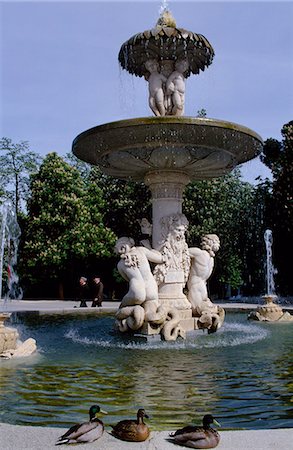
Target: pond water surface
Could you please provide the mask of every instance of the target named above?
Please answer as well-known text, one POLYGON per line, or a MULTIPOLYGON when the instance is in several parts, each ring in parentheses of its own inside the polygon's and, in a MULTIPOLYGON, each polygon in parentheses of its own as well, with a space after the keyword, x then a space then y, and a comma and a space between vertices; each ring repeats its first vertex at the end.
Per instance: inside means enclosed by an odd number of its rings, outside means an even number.
POLYGON ((215 334, 211 335, 201 332, 189 339, 172 343, 162 342, 150 342, 118 336, 113 331, 114 317, 104 316, 99 318, 74 316, 66 317, 43 316, 33 319, 29 316, 20 323, 15 324, 22 338, 33 337, 37 340, 38 353, 30 358, 0 362, 0 400, 1 404, 0 421, 15 424, 65 427, 77 422, 87 420, 87 411, 91 405, 97 403, 110 414, 102 419, 106 425, 113 424, 122 419, 134 417, 138 408, 143 406, 151 417, 149 424, 152 430, 171 430, 189 423, 200 423, 203 415, 208 412, 212 413, 225 429, 241 428, 246 429, 279 428, 292 426, 293 412, 292 404, 293 384, 293 324, 264 324, 248 322, 245 314, 228 314, 223 327, 215 334))

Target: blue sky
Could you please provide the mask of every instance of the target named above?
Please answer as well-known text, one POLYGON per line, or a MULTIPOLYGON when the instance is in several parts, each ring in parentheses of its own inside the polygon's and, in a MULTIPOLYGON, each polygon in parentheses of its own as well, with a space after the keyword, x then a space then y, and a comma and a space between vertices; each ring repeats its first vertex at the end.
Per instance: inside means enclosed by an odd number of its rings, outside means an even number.
MULTIPOLYGON (((13 141, 28 140, 32 149, 44 155, 52 150, 64 155, 71 150, 72 141, 77 134, 91 127, 110 121, 152 115, 148 107, 146 82, 142 79, 134 77, 119 69, 117 57, 121 44, 136 33, 153 27, 158 17, 162 1, 46 1, 11 1, 1 1, 1 87, 0 94, 1 110, 0 135, 10 137, 13 141)), ((214 62, 205 72, 187 79, 185 115, 195 116, 199 109, 206 108, 209 117, 231 121, 249 127, 261 135, 264 140, 270 137, 281 139, 280 131, 284 123, 293 119, 293 2, 188 1, 176 0, 167 2, 179 26, 204 35, 211 43, 215 50, 214 62)), ((269 173, 260 162, 254 161, 243 165, 244 178, 251 181, 259 174, 265 176, 269 173)))

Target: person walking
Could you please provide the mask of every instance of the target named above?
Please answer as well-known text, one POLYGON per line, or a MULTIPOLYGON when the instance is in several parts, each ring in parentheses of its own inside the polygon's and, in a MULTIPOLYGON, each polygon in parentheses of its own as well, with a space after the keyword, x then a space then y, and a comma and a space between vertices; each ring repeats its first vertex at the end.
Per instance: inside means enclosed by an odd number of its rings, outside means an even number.
POLYGON ((77 296, 77 300, 81 301, 80 302, 80 307, 87 307, 86 299, 90 298, 89 297, 89 289, 87 277, 81 276, 79 280, 79 284, 77 296))
POLYGON ((92 307, 100 307, 102 306, 103 296, 104 287, 102 282, 101 281, 100 277, 96 276, 93 279, 93 289, 92 287, 93 296, 92 307))

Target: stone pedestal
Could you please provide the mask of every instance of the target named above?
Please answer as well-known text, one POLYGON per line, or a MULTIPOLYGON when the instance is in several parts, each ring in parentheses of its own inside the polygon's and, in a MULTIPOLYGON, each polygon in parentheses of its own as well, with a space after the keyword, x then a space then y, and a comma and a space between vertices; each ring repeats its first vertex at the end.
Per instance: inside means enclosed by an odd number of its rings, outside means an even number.
POLYGON ((248 320, 253 320, 271 322, 293 322, 293 316, 288 313, 289 312, 284 312, 280 306, 273 302, 278 299, 276 295, 266 295, 262 297, 264 298, 265 304, 259 307, 258 307, 256 311, 252 311, 248 316, 248 320))
POLYGON ((10 317, 10 313, 0 313, 0 354, 8 350, 12 349, 16 349, 17 345, 17 342, 19 335, 16 329, 11 328, 4 326, 4 321, 10 317))

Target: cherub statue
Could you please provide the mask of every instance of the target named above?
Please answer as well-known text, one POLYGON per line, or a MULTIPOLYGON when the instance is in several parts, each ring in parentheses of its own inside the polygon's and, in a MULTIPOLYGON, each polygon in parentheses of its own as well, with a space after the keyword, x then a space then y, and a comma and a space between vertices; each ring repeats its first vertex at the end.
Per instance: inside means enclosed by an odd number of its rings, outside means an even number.
POLYGON ((171 96, 172 108, 172 115, 179 116, 183 115, 184 110, 185 96, 185 79, 184 74, 188 68, 189 64, 187 60, 178 60, 175 64, 175 70, 171 73, 166 82, 166 97, 171 96))
POLYGON ((133 238, 122 237, 115 243, 115 252, 121 256, 117 266, 119 272, 124 279, 129 282, 129 287, 128 291, 122 300, 118 311, 116 317, 120 322, 120 331, 126 331, 128 327, 122 328, 123 322, 130 328, 135 330, 140 328, 144 321, 153 321, 157 319, 157 311, 159 306, 158 287, 155 279, 151 271, 149 261, 159 264, 164 262, 164 257, 159 251, 140 246, 135 246, 133 238))
POLYGON ((201 322, 207 325, 203 328, 211 328, 212 331, 216 331, 222 324, 224 315, 224 310, 211 302, 208 296, 207 285, 207 281, 211 275, 214 267, 214 261, 215 253, 220 249, 220 240, 216 234, 208 234, 202 237, 201 248, 189 248, 189 253, 191 260, 191 266, 187 285, 188 287, 188 299, 192 306, 193 315, 199 317, 201 322))
POLYGON ((145 66, 150 73, 149 77, 147 78, 149 85, 149 105, 151 109, 156 116, 165 116, 166 113, 164 101, 165 98, 164 93, 164 85, 166 81, 166 77, 158 71, 159 66, 157 61, 153 59, 146 61, 145 66))

